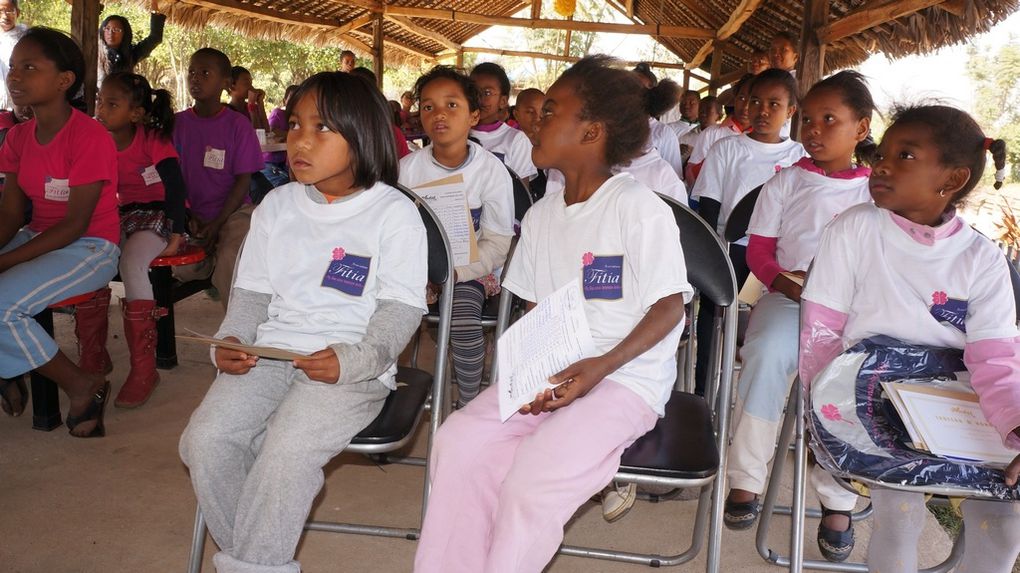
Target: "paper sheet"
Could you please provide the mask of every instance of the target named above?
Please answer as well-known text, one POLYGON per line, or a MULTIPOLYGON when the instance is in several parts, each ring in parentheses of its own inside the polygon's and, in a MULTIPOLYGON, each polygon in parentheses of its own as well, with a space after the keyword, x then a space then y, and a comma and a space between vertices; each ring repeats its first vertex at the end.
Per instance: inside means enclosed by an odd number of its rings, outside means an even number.
POLYGON ((896 395, 892 400, 914 440, 932 453, 941 456, 961 459, 1008 464, 1017 454, 1003 446, 999 434, 983 415, 976 394, 902 383, 882 383, 886 393, 896 395))
POLYGON ((523 406, 531 402, 540 391, 555 386, 548 382, 548 378, 579 360, 596 355, 596 350, 583 307, 579 280, 575 279, 545 299, 505 331, 498 341, 498 380, 500 416, 504 422, 523 406))
POLYGON ((751 272, 738 293, 738 298, 739 302, 752 306, 767 292, 765 285, 751 272))
POLYGON ((465 266, 479 260, 477 238, 467 200, 466 186, 462 174, 457 174, 420 185, 411 189, 436 213, 450 241, 455 267, 465 266))
POLYGON ((193 333, 193 335, 176 335, 177 339, 182 341, 199 343, 231 349, 268 359, 292 361, 291 360, 307 358, 308 356, 286 350, 269 347, 263 347, 247 345, 231 342, 201 335, 197 333, 193 333))

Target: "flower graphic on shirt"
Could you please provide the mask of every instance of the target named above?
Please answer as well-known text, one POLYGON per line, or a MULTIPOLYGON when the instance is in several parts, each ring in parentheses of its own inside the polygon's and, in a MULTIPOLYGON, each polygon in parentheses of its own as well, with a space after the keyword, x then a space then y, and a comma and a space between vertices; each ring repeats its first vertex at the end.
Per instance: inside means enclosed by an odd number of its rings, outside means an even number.
POLYGON ((939 306, 944 305, 948 302, 948 298, 947 294, 943 291, 937 291, 932 294, 932 300, 934 305, 939 306))
POLYGON ((345 256, 345 252, 343 248, 339 247, 333 249, 332 254, 332 260, 336 261, 343 260, 345 256))
POLYGON ((779 173, 782 169, 782 167, 778 164, 774 166, 775 173, 779 173))
POLYGON ((582 260, 583 266, 587 266, 591 265, 594 261, 595 258, 592 252, 587 252, 583 254, 582 260))
POLYGON ((822 415, 827 419, 831 421, 840 421, 852 424, 850 421, 843 418, 839 410, 835 405, 830 403, 822 406, 821 411, 822 415))

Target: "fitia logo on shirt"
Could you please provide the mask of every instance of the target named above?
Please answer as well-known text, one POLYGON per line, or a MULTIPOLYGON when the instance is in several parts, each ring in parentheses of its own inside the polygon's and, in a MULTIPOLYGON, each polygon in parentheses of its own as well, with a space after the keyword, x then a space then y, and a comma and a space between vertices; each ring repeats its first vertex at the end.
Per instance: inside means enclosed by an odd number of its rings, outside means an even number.
POLYGON ((331 261, 320 286, 332 288, 353 296, 362 296, 370 270, 371 257, 365 257, 348 253, 341 247, 333 248, 331 261))
POLYGON ((599 256, 587 251, 582 258, 583 270, 583 294, 586 299, 616 300, 622 298, 622 277, 623 255, 599 256))
POLYGON ((470 209, 470 213, 474 229, 476 233, 480 230, 480 220, 482 212, 482 206, 474 209, 470 209))
POLYGON ((937 320, 945 323, 956 328, 966 334, 966 327, 965 322, 969 303, 965 300, 951 298, 943 291, 936 291, 932 293, 932 305, 930 308, 930 314, 937 320))

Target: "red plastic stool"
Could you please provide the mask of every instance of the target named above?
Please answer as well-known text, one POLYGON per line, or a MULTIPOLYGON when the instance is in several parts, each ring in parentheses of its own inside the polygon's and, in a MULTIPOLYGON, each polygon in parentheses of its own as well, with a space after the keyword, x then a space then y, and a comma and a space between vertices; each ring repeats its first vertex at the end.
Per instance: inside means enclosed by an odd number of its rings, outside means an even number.
POLYGON ((175 255, 156 258, 150 263, 149 278, 153 288, 154 297, 157 307, 166 309, 166 314, 157 320, 156 367, 162 369, 173 369, 177 364, 174 317, 174 303, 212 285, 209 280, 176 283, 172 275, 173 267, 194 264, 206 259, 206 252, 200 246, 186 245, 175 255))
MULTIPOLYGON (((58 388, 55 382, 33 370, 30 375, 31 381, 31 399, 33 411, 33 429, 44 431, 50 431, 62 425, 62 419, 60 409, 58 388)), ((54 331, 52 310, 56 308, 68 307, 89 301, 96 296, 98 291, 94 291, 74 296, 51 304, 38 314, 34 318, 49 335, 53 337, 54 331)))

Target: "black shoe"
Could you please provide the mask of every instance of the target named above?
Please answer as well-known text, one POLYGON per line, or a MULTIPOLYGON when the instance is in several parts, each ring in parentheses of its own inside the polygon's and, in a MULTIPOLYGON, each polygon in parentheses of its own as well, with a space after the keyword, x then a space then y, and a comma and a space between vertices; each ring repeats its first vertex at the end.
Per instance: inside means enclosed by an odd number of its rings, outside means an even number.
POLYGON ((759 501, 757 495, 753 500, 746 502, 734 502, 727 498, 724 505, 724 523, 727 528, 733 530, 745 530, 751 528, 754 524, 759 514, 760 510, 759 501))
MULTIPOLYGON (((843 562, 850 556, 855 544, 854 528, 852 521, 846 531, 836 531, 825 526, 823 520, 818 525, 817 541, 819 549, 825 559, 831 562, 843 562)), ((852 520, 851 512, 831 510, 822 506, 822 519, 830 515, 843 515, 852 520)))

